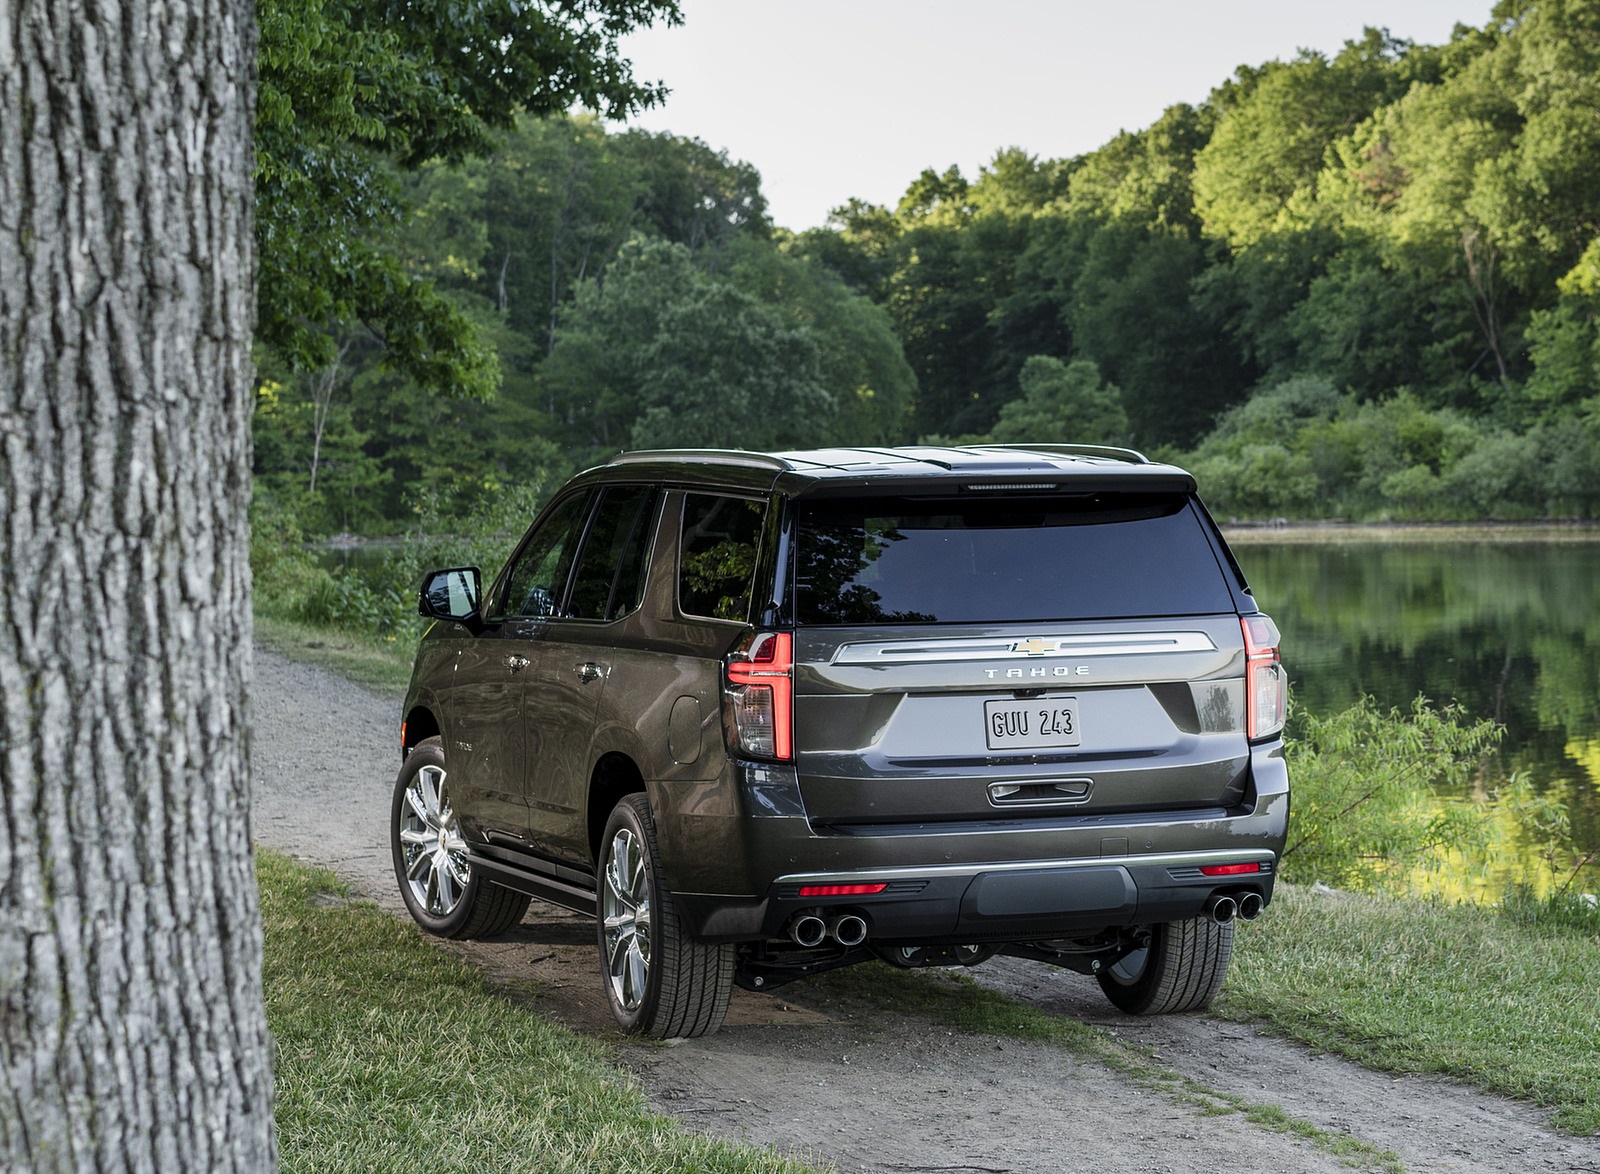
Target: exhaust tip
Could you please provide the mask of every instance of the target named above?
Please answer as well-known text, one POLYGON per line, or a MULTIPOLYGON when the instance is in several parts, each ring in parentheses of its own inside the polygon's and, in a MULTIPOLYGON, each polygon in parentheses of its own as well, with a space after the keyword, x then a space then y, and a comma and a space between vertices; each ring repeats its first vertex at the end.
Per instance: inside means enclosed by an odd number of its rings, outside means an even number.
POLYGON ((830 927, 831 934, 840 945, 848 946, 860 945, 867 938, 867 925, 863 918, 854 914, 845 914, 834 919, 830 927))
POLYGON ((1215 923, 1221 925, 1227 924, 1233 921, 1238 911, 1238 903, 1230 896, 1214 896, 1207 904, 1207 912, 1215 923))
POLYGON ((1258 918, 1263 911, 1264 905, 1263 897, 1254 892, 1241 895, 1237 902, 1237 916, 1243 921, 1252 921, 1258 918))
POLYGON ((795 944, 808 948, 820 945, 827 933, 827 926, 821 917, 814 914, 799 914, 792 919, 789 926, 789 936, 795 944))

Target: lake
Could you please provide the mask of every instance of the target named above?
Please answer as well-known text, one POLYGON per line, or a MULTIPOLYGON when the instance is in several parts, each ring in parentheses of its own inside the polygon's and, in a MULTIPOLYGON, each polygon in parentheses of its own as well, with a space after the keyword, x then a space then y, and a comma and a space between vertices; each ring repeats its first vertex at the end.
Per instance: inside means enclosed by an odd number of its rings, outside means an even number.
MULTIPOLYGON (((1593 530, 1530 529, 1476 533, 1301 531, 1278 538, 1270 531, 1229 531, 1229 537, 1261 608, 1277 621, 1296 705, 1322 715, 1346 707, 1366 692, 1384 707, 1407 708, 1418 693, 1503 724, 1506 732, 1489 773, 1470 796, 1482 801, 1503 776, 1522 771, 1535 788, 1567 804, 1574 832, 1567 849, 1600 850, 1600 534, 1593 530)), ((1520 880, 1546 892, 1565 879, 1526 844, 1458 875, 1424 880, 1419 887, 1457 898, 1497 900, 1507 880, 1520 880)), ((1573 888, 1592 893, 1600 887, 1600 867, 1590 866, 1573 888)))

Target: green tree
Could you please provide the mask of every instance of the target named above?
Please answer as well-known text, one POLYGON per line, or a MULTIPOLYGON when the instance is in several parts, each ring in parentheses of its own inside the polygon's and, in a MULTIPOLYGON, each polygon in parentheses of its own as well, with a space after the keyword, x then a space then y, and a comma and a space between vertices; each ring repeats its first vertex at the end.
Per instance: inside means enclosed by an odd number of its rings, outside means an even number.
POLYGON ((1239 84, 1212 96, 1220 115, 1205 147, 1194 158, 1195 209, 1209 234, 1237 247, 1245 247, 1273 232, 1302 227, 1312 220, 1318 178, 1331 145, 1367 118, 1378 107, 1407 91, 1421 65, 1426 73, 1432 58, 1410 54, 1410 44, 1369 28, 1359 41, 1351 41, 1331 60, 1317 52, 1304 52, 1291 63, 1271 62, 1257 70, 1241 71, 1239 84))
POLYGON ((640 238, 627 243, 611 266, 581 285, 572 304, 562 312, 556 345, 541 374, 570 450, 597 453, 619 448, 673 445, 755 448, 820 443, 832 438, 837 408, 822 381, 818 348, 810 333, 784 313, 698 268, 684 244, 640 238))
POLYGON ((858 445, 894 444, 908 440, 916 382, 887 311, 849 289, 831 269, 807 256, 751 239, 735 249, 726 273, 733 284, 766 304, 783 310, 795 323, 806 330, 818 348, 819 376, 837 409, 837 420, 830 441, 858 445))
POLYGON ((637 393, 641 410, 629 433, 630 447, 709 447, 763 449, 802 447, 818 443, 828 437, 836 407, 821 382, 817 346, 806 331, 787 322, 782 312, 765 306, 730 285, 707 281, 684 301, 669 306, 661 315, 655 335, 639 349, 637 393))
POLYGON ((1094 363, 1082 359, 1067 363, 1050 356, 1033 356, 1024 363, 1019 378, 1022 395, 1004 406, 990 436, 998 443, 1060 442, 1117 445, 1125 443, 1128 427, 1119 389, 1103 382, 1094 363))
POLYGON ((394 235, 405 208, 387 163, 412 169, 435 157, 453 162, 494 150, 494 131, 508 129, 519 110, 537 116, 562 112, 577 102, 615 118, 660 100, 663 88, 635 81, 617 46, 621 35, 659 19, 678 22, 677 0, 575 0, 560 5, 503 0, 446 0, 402 6, 375 0, 261 0, 256 134, 260 309, 257 336, 295 368, 326 369, 336 355, 335 332, 362 323, 384 344, 386 361, 429 387, 482 395, 494 388, 498 367, 467 319, 426 280, 410 272, 397 254, 394 235))

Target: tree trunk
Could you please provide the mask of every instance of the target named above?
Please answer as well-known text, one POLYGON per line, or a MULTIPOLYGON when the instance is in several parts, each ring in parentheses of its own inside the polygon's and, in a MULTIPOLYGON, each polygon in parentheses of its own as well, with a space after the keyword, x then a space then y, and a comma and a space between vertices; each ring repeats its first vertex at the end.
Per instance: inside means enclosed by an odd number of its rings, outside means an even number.
POLYGON ((254 313, 251 126, 255 67, 254 13, 250 0, 131 0, 106 6, 77 0, 0 0, 0 536, 0 802, 0 1168, 11 1170, 261 1171, 274 1165, 270 1056, 261 993, 261 927, 249 828, 250 589, 248 563, 250 337, 254 313))
POLYGON ((339 343, 334 361, 311 378, 313 449, 311 456, 308 495, 314 499, 320 463, 320 449, 331 410, 332 399, 338 383, 343 361, 351 345, 351 341, 347 338, 339 343))

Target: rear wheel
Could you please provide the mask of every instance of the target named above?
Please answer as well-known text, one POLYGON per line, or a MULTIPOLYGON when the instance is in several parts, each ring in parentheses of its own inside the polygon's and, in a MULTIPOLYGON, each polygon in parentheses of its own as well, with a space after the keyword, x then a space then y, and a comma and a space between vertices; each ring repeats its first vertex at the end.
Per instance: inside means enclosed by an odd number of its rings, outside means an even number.
POLYGON ((662 882, 654 821, 645 795, 625 795, 612 811, 602 839, 599 866, 598 944, 606 994, 615 1018, 626 1032, 660 1038, 693 1037, 716 1031, 724 1019, 732 990, 736 947, 699 943, 686 936, 671 896, 662 882))
POLYGON ((395 872, 405 904, 414 919, 428 932, 451 938, 489 937, 504 933, 522 921, 530 899, 486 880, 467 863, 467 847, 448 799, 447 774, 441 740, 435 736, 418 743, 408 755, 396 781, 391 812, 391 842, 395 872))
POLYGON ((1195 1011, 1208 1007, 1220 989, 1232 952, 1234 924, 1218 924, 1207 916, 1151 926, 1149 943, 1096 974, 1100 985, 1109 1000, 1121 1010, 1140 1016, 1195 1011))

